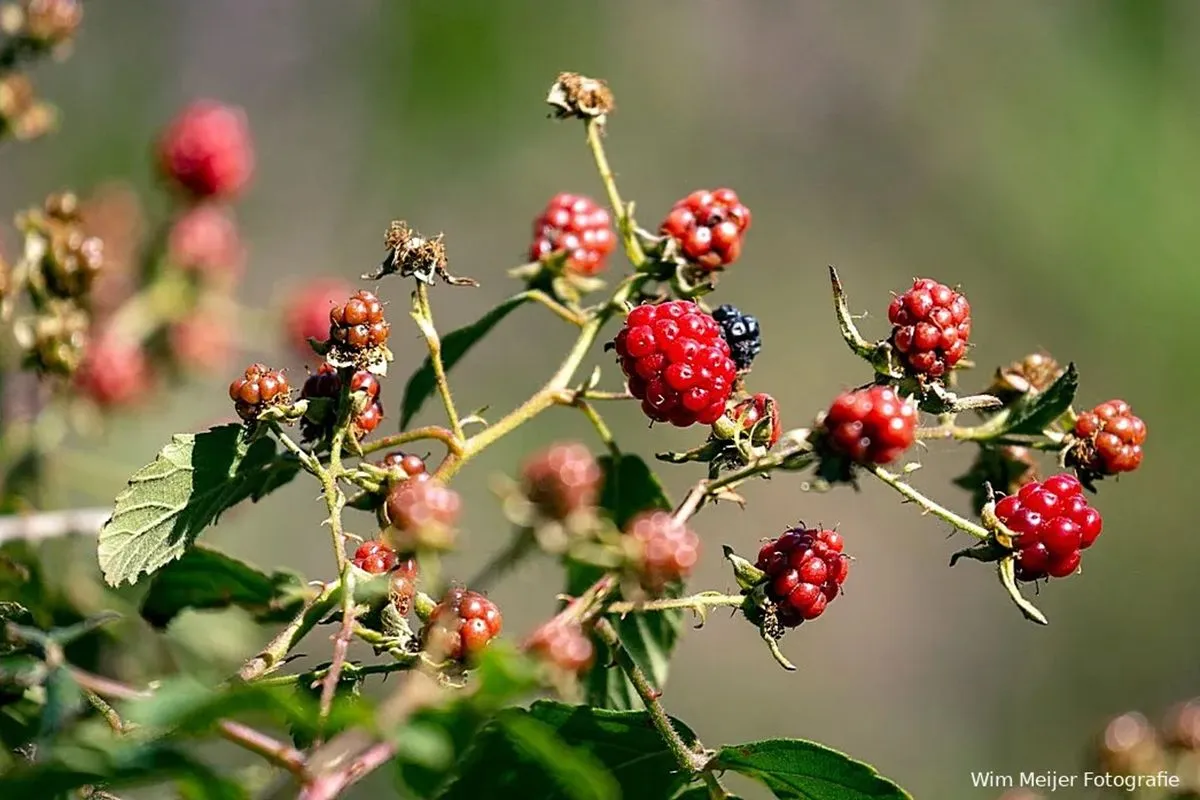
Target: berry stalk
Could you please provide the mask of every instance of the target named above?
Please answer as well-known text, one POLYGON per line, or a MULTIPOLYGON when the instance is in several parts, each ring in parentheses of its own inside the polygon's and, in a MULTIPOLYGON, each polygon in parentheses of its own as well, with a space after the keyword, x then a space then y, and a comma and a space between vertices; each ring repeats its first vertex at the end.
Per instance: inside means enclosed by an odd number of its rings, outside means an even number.
POLYGON ((922 508, 924 512, 943 520, 962 532, 982 541, 990 540, 990 534, 985 528, 947 509, 918 491, 900 477, 875 464, 867 469, 884 483, 895 490, 909 501, 922 508))
POLYGON ((434 372, 436 386, 444 407, 453 435, 460 441, 463 437, 463 430, 453 398, 441 354, 441 343, 434 322, 426 284, 417 280, 413 300, 414 305, 412 315, 425 340, 434 372))
POLYGON ((609 164, 603 143, 603 121, 599 118, 591 118, 585 124, 587 141, 595 162, 596 167, 616 217, 617 226, 628 259, 635 270, 639 270, 647 263, 647 257, 637 237, 630 206, 623 201, 616 184, 615 177, 609 164))

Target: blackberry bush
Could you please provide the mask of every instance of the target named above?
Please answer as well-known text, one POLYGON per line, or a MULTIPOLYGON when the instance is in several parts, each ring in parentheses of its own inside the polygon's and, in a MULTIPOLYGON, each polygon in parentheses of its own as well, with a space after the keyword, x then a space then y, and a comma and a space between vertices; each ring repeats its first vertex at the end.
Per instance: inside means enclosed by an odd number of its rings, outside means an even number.
MULTIPOLYGON (((245 774, 218 772, 201 760, 200 741, 220 737, 281 773, 271 795, 330 800, 385 766, 408 797, 576 796, 669 798, 732 797, 721 782, 733 771, 759 781, 780 797, 908 799, 909 794, 865 765, 807 741, 783 739, 710 747, 668 713, 670 661, 687 612, 704 622, 719 608, 758 634, 746 659, 768 654, 791 671, 786 654, 841 594, 851 565, 837 530, 799 525, 760 545, 753 563, 737 552, 755 547, 740 526, 708 526, 701 515, 719 500, 743 505, 761 498, 760 477, 790 487, 789 501, 803 506, 806 491, 877 480, 906 504, 973 540, 950 558, 991 563, 1005 594, 1029 621, 1046 624, 1023 584, 1077 573, 1084 549, 1104 559, 1096 480, 1140 466, 1147 425, 1118 399, 1081 412, 1074 408, 1080 372, 1041 353, 999 368, 979 395, 961 389, 974 310, 956 288, 923 278, 885 307, 891 330, 876 342, 862 336, 837 270, 830 269, 834 321, 863 374, 822 413, 778 402, 750 367, 763 348, 759 320, 729 304, 708 305, 718 275, 741 258, 751 214, 733 189, 692 192, 654 230, 641 227, 618 190, 603 146, 615 99, 606 82, 564 71, 546 96, 554 117, 582 126, 609 208, 576 194, 556 194, 536 222, 529 263, 508 272, 525 283, 501 306, 450 332, 433 315, 461 315, 457 289, 478 285, 450 271, 455 232, 425 235, 399 219, 386 226, 382 258, 293 290, 278 319, 282 342, 309 372, 296 396, 285 373, 254 362, 227 389, 239 420, 172 437, 103 514, 42 510, 58 477, 50 452, 66 437, 105 432, 121 407, 161 408, 184 368, 269 345, 260 314, 239 304, 232 293, 246 256, 229 203, 244 192, 255 166, 246 114, 214 100, 193 103, 150 146, 172 192, 147 241, 132 244, 74 193, 57 193, 18 215, 19 259, 0 262, 0 319, 8 332, 0 500, 19 546, 0 558, 0 586, 16 575, 19 593, 0 601, 0 776, 6 797, 109 797, 133 784, 172 783, 185 796, 246 797, 245 774), (522 303, 550 312, 575 340, 538 390, 513 407, 467 413, 450 379, 471 349, 522 303), (169 659, 114 657, 110 647, 156 638, 182 612, 233 608, 276 632, 247 652, 235 676, 155 674, 169 659), (296 503, 314 502, 312 524, 287 531, 290 555, 333 551, 318 576, 256 567, 206 543, 209 530, 229 515, 297 480, 296 503), (596 439, 528 448, 513 478, 493 481, 509 541, 454 481, 500 441, 541 442, 531 424, 554 407, 578 416, 596 439), (521 590, 542 593, 546 613, 513 646, 484 587, 535 554, 555 564, 562 582, 527 581, 521 590), (141 583, 136 593, 102 592, 71 565, 72 592, 42 598, 39 583, 66 562, 39 562, 37 541, 84 525, 98 532, 97 563, 108 586, 141 583), (932 498, 914 477, 944 442, 969 448, 971 469, 957 480, 979 514, 965 517, 932 498), (661 429, 620 431, 607 409, 632 400, 651 423, 670 423, 689 449, 656 454, 692 487, 673 502, 638 447, 669 438, 661 429), (405 307, 424 350, 419 365, 393 358, 387 308, 405 307), (723 539, 729 576, 712 589, 689 586, 716 548, 700 538, 723 539), (460 583, 460 549, 489 551, 481 572, 460 583), (401 391, 382 390, 394 366, 414 367, 401 391), (101 604, 140 616, 149 628, 115 622, 101 604), (441 402, 440 418, 413 423, 432 397, 441 402), (602 269, 612 281, 607 297, 585 306, 581 295, 603 290, 602 269), (362 687, 397 672, 380 699, 362 687), (782 420, 811 419, 809 426, 786 429, 782 420)), ((46 131, 49 113, 19 68, 72 39, 83 7, 72 0, 37 0, 0 8, 0 138, 22 140, 46 131)), ((1177 768, 1199 739, 1194 708, 1177 713, 1164 747, 1105 750, 1110 769, 1177 768)), ((888 550, 855 532, 856 556, 883 569, 888 550)), ((883 586, 863 587, 878 602, 902 603, 883 586)), ((949 597, 926 603, 922 614, 936 616, 949 597)), ((756 281, 747 263, 726 277, 756 281)))

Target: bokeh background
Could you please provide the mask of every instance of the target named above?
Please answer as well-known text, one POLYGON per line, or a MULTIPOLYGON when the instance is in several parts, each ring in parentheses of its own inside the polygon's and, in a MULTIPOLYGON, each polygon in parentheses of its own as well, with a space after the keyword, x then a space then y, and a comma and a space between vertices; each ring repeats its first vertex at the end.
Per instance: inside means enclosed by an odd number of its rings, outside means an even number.
MULTIPOLYGON (((875 483, 822 495, 800 494, 795 476, 749 486, 747 510, 721 506, 696 522, 708 548, 694 588, 730 588, 719 545, 754 552, 757 541, 800 519, 839 525, 857 559, 843 600, 783 643, 801 671, 788 675, 775 666, 748 625, 718 615, 683 639, 665 702, 710 744, 784 735, 813 738, 870 761, 922 799, 995 796, 970 787, 970 770, 1077 772, 1086 743, 1111 715, 1136 707, 1153 716, 1200 689, 1194 488, 1195 305, 1200 297, 1198 194, 1200 183, 1200 6, 1187 2, 1096 0, 845 4, 833 2, 481 2, 137 2, 89 2, 82 36, 70 62, 38 68, 38 85, 65 115, 59 135, 0 152, 0 210, 5 218, 55 189, 127 182, 161 207, 146 149, 161 125, 189 100, 207 96, 246 107, 258 149, 254 186, 238 210, 252 258, 240 298, 249 307, 276 311, 290 289, 320 275, 352 279, 379 262, 386 222, 403 217, 424 231, 445 231, 454 271, 481 279, 482 289, 434 291, 435 313, 445 329, 468 323, 514 290, 504 270, 523 261, 532 218, 557 190, 603 195, 577 125, 548 122, 542 98, 561 68, 607 78, 618 96, 607 144, 622 188, 649 227, 693 188, 734 186, 754 212, 754 230, 717 296, 760 316, 767 341, 751 384, 776 396, 788 426, 802 426, 838 392, 867 378, 840 342, 829 303, 825 264, 838 264, 869 335, 883 335, 887 298, 918 274, 962 285, 974 307, 974 386, 983 386, 993 367, 1041 347, 1080 366, 1085 406, 1118 396, 1129 400, 1151 428, 1147 461, 1138 473, 1102 487, 1106 532, 1077 577, 1048 586, 1036 600, 1052 621, 1046 629, 1024 623, 983 564, 945 565, 962 542, 875 483)), ((225 388, 238 363, 226 373, 191 383, 152 412, 121 419, 102 440, 76 444, 61 473, 73 483, 63 503, 106 504, 171 434, 231 418, 225 388)), ((463 406, 507 410, 535 388, 567 348, 569 330, 533 306, 512 316, 452 374, 463 406)), ((313 487, 300 480, 258 506, 239 509, 207 539, 246 559, 326 577, 332 567, 313 487)), ((542 443, 591 433, 580 418, 559 410, 490 451, 456 481, 466 500, 465 547, 450 568, 466 577, 509 537, 487 484, 542 443)), ((266 634, 233 613, 188 615, 168 635, 217 664, 250 654, 266 634)), ((523 633, 552 610, 560 576, 549 563, 529 563, 493 590, 511 633, 523 633)), ((968 498, 949 484, 971 455, 940 443, 923 453, 918 485, 963 512, 968 498)), ((610 423, 642 454, 694 445, 700 431, 651 430, 633 408, 612 409, 610 423)), ((384 432, 394 431, 403 379, 422 354, 414 332, 397 332, 384 432)), ((303 368, 269 339, 247 335, 243 356, 303 368)), ((87 542, 61 546, 64 570, 95 571, 87 542)), ((676 495, 700 475, 687 465, 662 471, 676 495)), ((404 284, 381 285, 403 331, 404 284)), ((356 796, 375 797, 388 785, 386 773, 356 796)), ((305 650, 319 655, 328 644, 317 635, 305 650)), ((611 380, 618 370, 597 352, 611 380)))

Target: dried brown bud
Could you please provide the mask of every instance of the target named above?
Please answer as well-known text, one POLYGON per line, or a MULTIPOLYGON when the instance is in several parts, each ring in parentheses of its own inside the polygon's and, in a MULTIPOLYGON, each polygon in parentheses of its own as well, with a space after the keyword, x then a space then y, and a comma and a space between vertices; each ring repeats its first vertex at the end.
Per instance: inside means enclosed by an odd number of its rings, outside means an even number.
POLYGON ((477 282, 471 279, 452 276, 447 269, 447 258, 443 233, 428 239, 402 221, 392 221, 387 229, 384 242, 389 254, 374 273, 362 276, 366 280, 376 280, 390 274, 398 274, 402 277, 414 277, 421 282, 431 285, 439 278, 448 284, 462 286, 478 286, 477 282))
POLYGON ((986 392, 1009 402, 1019 396, 1039 393, 1049 387, 1064 372, 1059 364, 1047 353, 1039 352, 1028 355, 1023 358, 997 370, 993 383, 986 392))
POLYGON ((571 72, 561 72, 547 95, 547 103, 553 107, 555 116, 561 118, 595 119, 602 123, 607 114, 611 113, 615 107, 613 94, 604 81, 590 78, 571 72))

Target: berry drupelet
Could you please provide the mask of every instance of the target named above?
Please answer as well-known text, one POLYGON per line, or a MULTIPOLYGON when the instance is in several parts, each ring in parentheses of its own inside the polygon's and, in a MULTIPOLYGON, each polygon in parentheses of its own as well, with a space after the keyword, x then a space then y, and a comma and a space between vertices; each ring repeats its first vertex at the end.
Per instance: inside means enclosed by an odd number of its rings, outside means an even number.
POLYGON ((502 628, 502 616, 497 606, 481 594, 459 588, 450 590, 430 616, 422 637, 426 651, 434 655, 458 661, 467 661, 482 651, 490 641, 500 633, 502 628))
POLYGON ((656 304, 647 304, 633 308, 613 343, 632 395, 642 401, 643 412, 654 422, 669 422, 677 427, 687 427, 695 423, 712 424, 724 413, 726 403, 733 389, 737 369, 717 321, 692 302, 678 300, 656 304))
POLYGON ((763 545, 759 553, 756 567, 766 573, 769 580, 766 589, 767 596, 775 605, 775 613, 780 624, 786 628, 795 627, 822 614, 830 603, 840 594, 849 569, 849 559, 843 552, 844 544, 841 535, 832 530, 807 529, 802 526, 787 531, 782 536, 763 545))
POLYGON ((751 225, 751 214, 732 189, 724 188, 712 191, 698 190, 677 202, 660 226, 660 232, 676 241, 681 253, 687 261, 709 272, 719 270, 735 262, 740 255, 744 235, 751 225))
POLYGON ((232 382, 229 389, 230 398, 234 401, 237 413, 244 421, 253 421, 267 408, 286 404, 290 398, 290 388, 287 380, 282 371, 271 370, 263 364, 255 363, 248 367, 242 376, 232 382))
POLYGON ((522 473, 525 495, 546 518, 564 520, 575 512, 592 507, 596 504, 602 478, 600 467, 586 446, 576 442, 556 443, 525 462, 522 473))
POLYGON ((396 552, 385 543, 375 540, 370 540, 362 543, 355 551, 352 561, 355 566, 364 571, 371 574, 381 574, 389 572, 396 568, 399 560, 396 552))
MULTIPOLYGON (((361 438, 374 430, 383 418, 383 408, 379 399, 381 387, 377 376, 365 370, 357 370, 352 374, 350 387, 352 393, 363 393, 366 397, 366 407, 352 419, 353 432, 357 438, 361 438)), ((325 398, 334 401, 341 395, 341 381, 337 369, 327 363, 322 363, 317 372, 308 377, 301 390, 301 399, 325 398)), ((332 421, 332 411, 325 419, 319 422, 304 418, 301 423, 302 434, 305 441, 313 441, 321 438, 328 431, 332 421)))
POLYGON ((912 374, 939 380, 966 355, 971 326, 970 306, 965 296, 944 285, 926 277, 915 281, 911 289, 893 298, 888 309, 888 317, 893 326, 890 342, 912 374))
POLYGON ((373 293, 362 289, 354 295, 342 305, 333 307, 329 313, 329 338, 334 344, 351 351, 361 351, 384 346, 389 338, 390 325, 384 318, 383 305, 373 293))
POLYGON ((401 451, 394 451, 386 455, 376 463, 378 467, 395 472, 407 479, 416 479, 429 477, 424 459, 414 454, 408 454, 401 451))
POLYGON ((914 443, 918 417, 916 405, 900 397, 892 387, 875 385, 868 388, 842 394, 833 402, 822 423, 825 430, 825 441, 830 449, 864 465, 886 464, 895 460, 914 443))
POLYGON ((699 537, 684 524, 676 521, 670 513, 665 511, 645 512, 634 518, 627 527, 626 534, 632 544, 632 565, 643 587, 649 592, 660 593, 670 583, 681 579, 690 574, 699 558, 699 537))
POLYGON ((1147 431, 1145 423, 1132 413, 1130 405, 1122 400, 1111 400, 1079 415, 1073 430, 1075 441, 1068 453, 1068 463, 1091 475, 1112 475, 1137 469, 1143 460, 1143 446, 1147 431))
POLYGON ((529 256, 532 261, 541 261, 557 255, 564 255, 566 270, 585 276, 594 276, 604 269, 607 258, 615 248, 616 238, 612 228, 609 212, 589 198, 573 194, 561 193, 553 197, 533 224, 533 239, 529 256))
POLYGON ((231 197, 240 193, 250 179, 254 166, 254 155, 245 113, 241 109, 202 99, 185 108, 166 129, 158 144, 158 162, 164 175, 195 198, 231 197))
POLYGON ((740 371, 747 371, 762 349, 762 338, 760 324, 756 317, 745 314, 732 305, 727 304, 718 307, 712 315, 721 327, 723 337, 730 346, 731 356, 740 371))
POLYGON ((1017 578, 1024 581, 1032 581, 1048 577, 1065 577, 1075 572, 1080 565, 1081 551, 1090 547, 1102 531, 1102 520, 1098 511, 1090 506, 1082 493, 1080 481, 1071 474, 1058 474, 1043 481, 1026 484, 1017 494, 1004 497, 995 504, 995 517, 1017 536, 1014 545, 1016 552, 1017 578))

